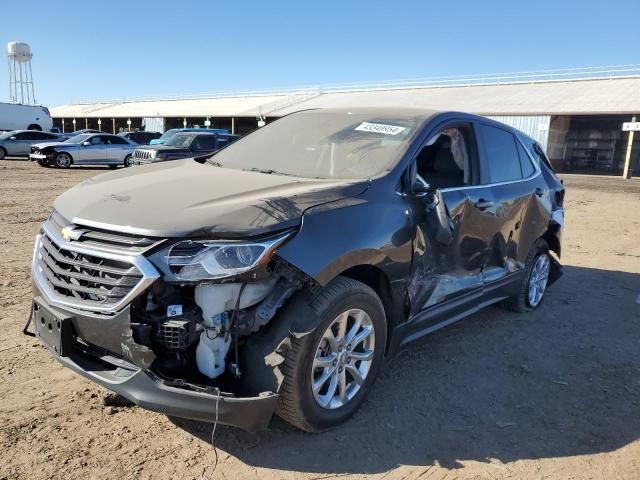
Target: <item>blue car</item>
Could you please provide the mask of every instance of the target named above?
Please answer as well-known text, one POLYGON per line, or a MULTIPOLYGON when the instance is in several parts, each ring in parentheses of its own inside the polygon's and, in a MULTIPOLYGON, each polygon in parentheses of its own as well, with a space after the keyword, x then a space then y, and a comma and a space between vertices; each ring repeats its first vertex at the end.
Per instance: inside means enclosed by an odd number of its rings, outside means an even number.
POLYGON ((169 140, 175 135, 180 132, 202 132, 207 133, 226 134, 230 134, 229 130, 225 129, 196 128, 178 128, 174 129, 171 129, 165 132, 160 138, 151 140, 149 145, 154 145, 163 144, 169 140))

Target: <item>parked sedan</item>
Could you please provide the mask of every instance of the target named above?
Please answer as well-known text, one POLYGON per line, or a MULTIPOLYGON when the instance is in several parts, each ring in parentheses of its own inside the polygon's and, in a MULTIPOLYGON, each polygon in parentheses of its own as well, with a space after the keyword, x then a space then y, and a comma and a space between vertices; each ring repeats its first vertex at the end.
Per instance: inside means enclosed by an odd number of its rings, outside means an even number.
POLYGON ((63 142, 47 143, 42 143, 32 146, 29 158, 36 161, 43 166, 55 166, 61 168, 67 168, 73 165, 107 165, 114 168, 120 165, 127 165, 134 149, 134 144, 126 138, 108 134, 80 134, 63 142))
POLYGON ((60 136, 56 134, 32 130, 14 130, 16 131, 5 132, 0 134, 0 160, 7 156, 13 156, 28 157, 33 144, 40 143, 44 141, 61 141, 60 136))
MULTIPOLYGON (((36 240, 32 271, 34 282, 32 318, 39 338, 61 364, 146 408, 175 416, 238 426, 250 430, 267 427, 273 413, 305 431, 324 431, 348 419, 368 395, 384 358, 414 340, 498 302, 517 312, 533 311, 542 304, 548 286, 559 277, 564 189, 538 143, 514 129, 483 117, 463 113, 410 109, 344 109, 301 111, 275 121, 223 149, 202 164, 189 158, 100 176, 72 188, 57 199, 36 240)), ((428 397, 438 379, 429 378, 429 365, 424 365, 424 379, 413 387, 428 397)), ((511 324, 514 332, 526 321, 511 324)))
POLYGON ((164 161, 182 159, 180 158, 203 157, 212 154, 239 138, 237 135, 202 132, 181 132, 174 135, 166 144, 144 146, 135 149, 130 161, 131 165, 139 165, 164 161))

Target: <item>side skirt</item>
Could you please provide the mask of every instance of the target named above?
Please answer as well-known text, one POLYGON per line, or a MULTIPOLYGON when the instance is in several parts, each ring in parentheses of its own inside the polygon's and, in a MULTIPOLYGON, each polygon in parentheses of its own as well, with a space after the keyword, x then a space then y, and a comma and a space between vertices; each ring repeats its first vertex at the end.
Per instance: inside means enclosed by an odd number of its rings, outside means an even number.
POLYGON ((472 292, 458 298, 452 299, 419 312, 403 324, 397 327, 394 337, 397 339, 394 346, 389 350, 393 351, 415 340, 447 326, 477 312, 486 307, 517 294, 525 273, 521 271, 509 275, 484 287, 480 290, 472 292), (421 325, 425 327, 416 329, 415 325, 421 325))

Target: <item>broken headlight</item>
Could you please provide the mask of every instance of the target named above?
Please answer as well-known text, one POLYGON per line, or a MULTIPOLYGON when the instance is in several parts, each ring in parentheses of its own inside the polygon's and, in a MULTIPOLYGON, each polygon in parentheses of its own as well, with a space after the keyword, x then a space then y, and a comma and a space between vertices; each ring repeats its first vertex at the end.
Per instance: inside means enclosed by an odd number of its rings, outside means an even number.
POLYGON ((211 280, 239 275, 250 271, 268 263, 275 249, 283 243, 293 232, 283 234, 263 240, 251 242, 245 241, 197 240, 187 240, 176 243, 151 257, 152 262, 165 273, 165 281, 183 281, 187 282, 211 280))

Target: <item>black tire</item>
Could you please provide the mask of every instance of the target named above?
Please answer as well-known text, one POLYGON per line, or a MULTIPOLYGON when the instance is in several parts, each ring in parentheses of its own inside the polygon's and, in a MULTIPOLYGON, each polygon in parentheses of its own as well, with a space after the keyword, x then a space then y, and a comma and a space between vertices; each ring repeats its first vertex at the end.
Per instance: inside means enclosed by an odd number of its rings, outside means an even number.
POLYGON ((125 158, 123 163, 124 167, 131 167, 131 155, 127 155, 125 158))
POLYGON ((31 130, 42 131, 42 128, 37 124, 32 124, 28 126, 28 130, 31 130))
POLYGON ((6 157, 7 153, 7 151, 2 147, 0 147, 0 160, 4 159, 6 157))
POLYGON ((56 167, 65 169, 70 167, 70 166, 73 162, 72 156, 65 152, 61 152, 56 155, 54 162, 56 167), (66 160, 68 157, 68 161, 66 160))
POLYGON ((539 238, 532 247, 526 261, 526 274, 523 280, 518 294, 502 302, 502 305, 509 310, 521 313, 533 311, 538 308, 544 300, 544 294, 538 305, 531 305, 528 295, 532 272, 534 266, 541 255, 549 255, 549 248, 547 243, 544 239, 539 238))
POLYGON ((328 284, 312 302, 311 307, 320 320, 319 325, 309 334, 299 338, 291 337, 291 345, 286 354, 285 360, 281 367, 284 377, 281 387, 279 403, 276 413, 287 422, 303 430, 310 432, 320 432, 334 427, 350 418, 361 404, 372 387, 384 356, 387 330, 384 308, 381 301, 373 289, 358 281, 344 277, 338 277, 328 284), (368 372, 360 388, 355 395, 342 406, 332 409, 321 407, 316 400, 312 391, 313 371, 312 367, 317 348, 326 330, 341 313, 357 308, 362 310, 368 314, 373 324, 375 335, 373 359, 368 372))

